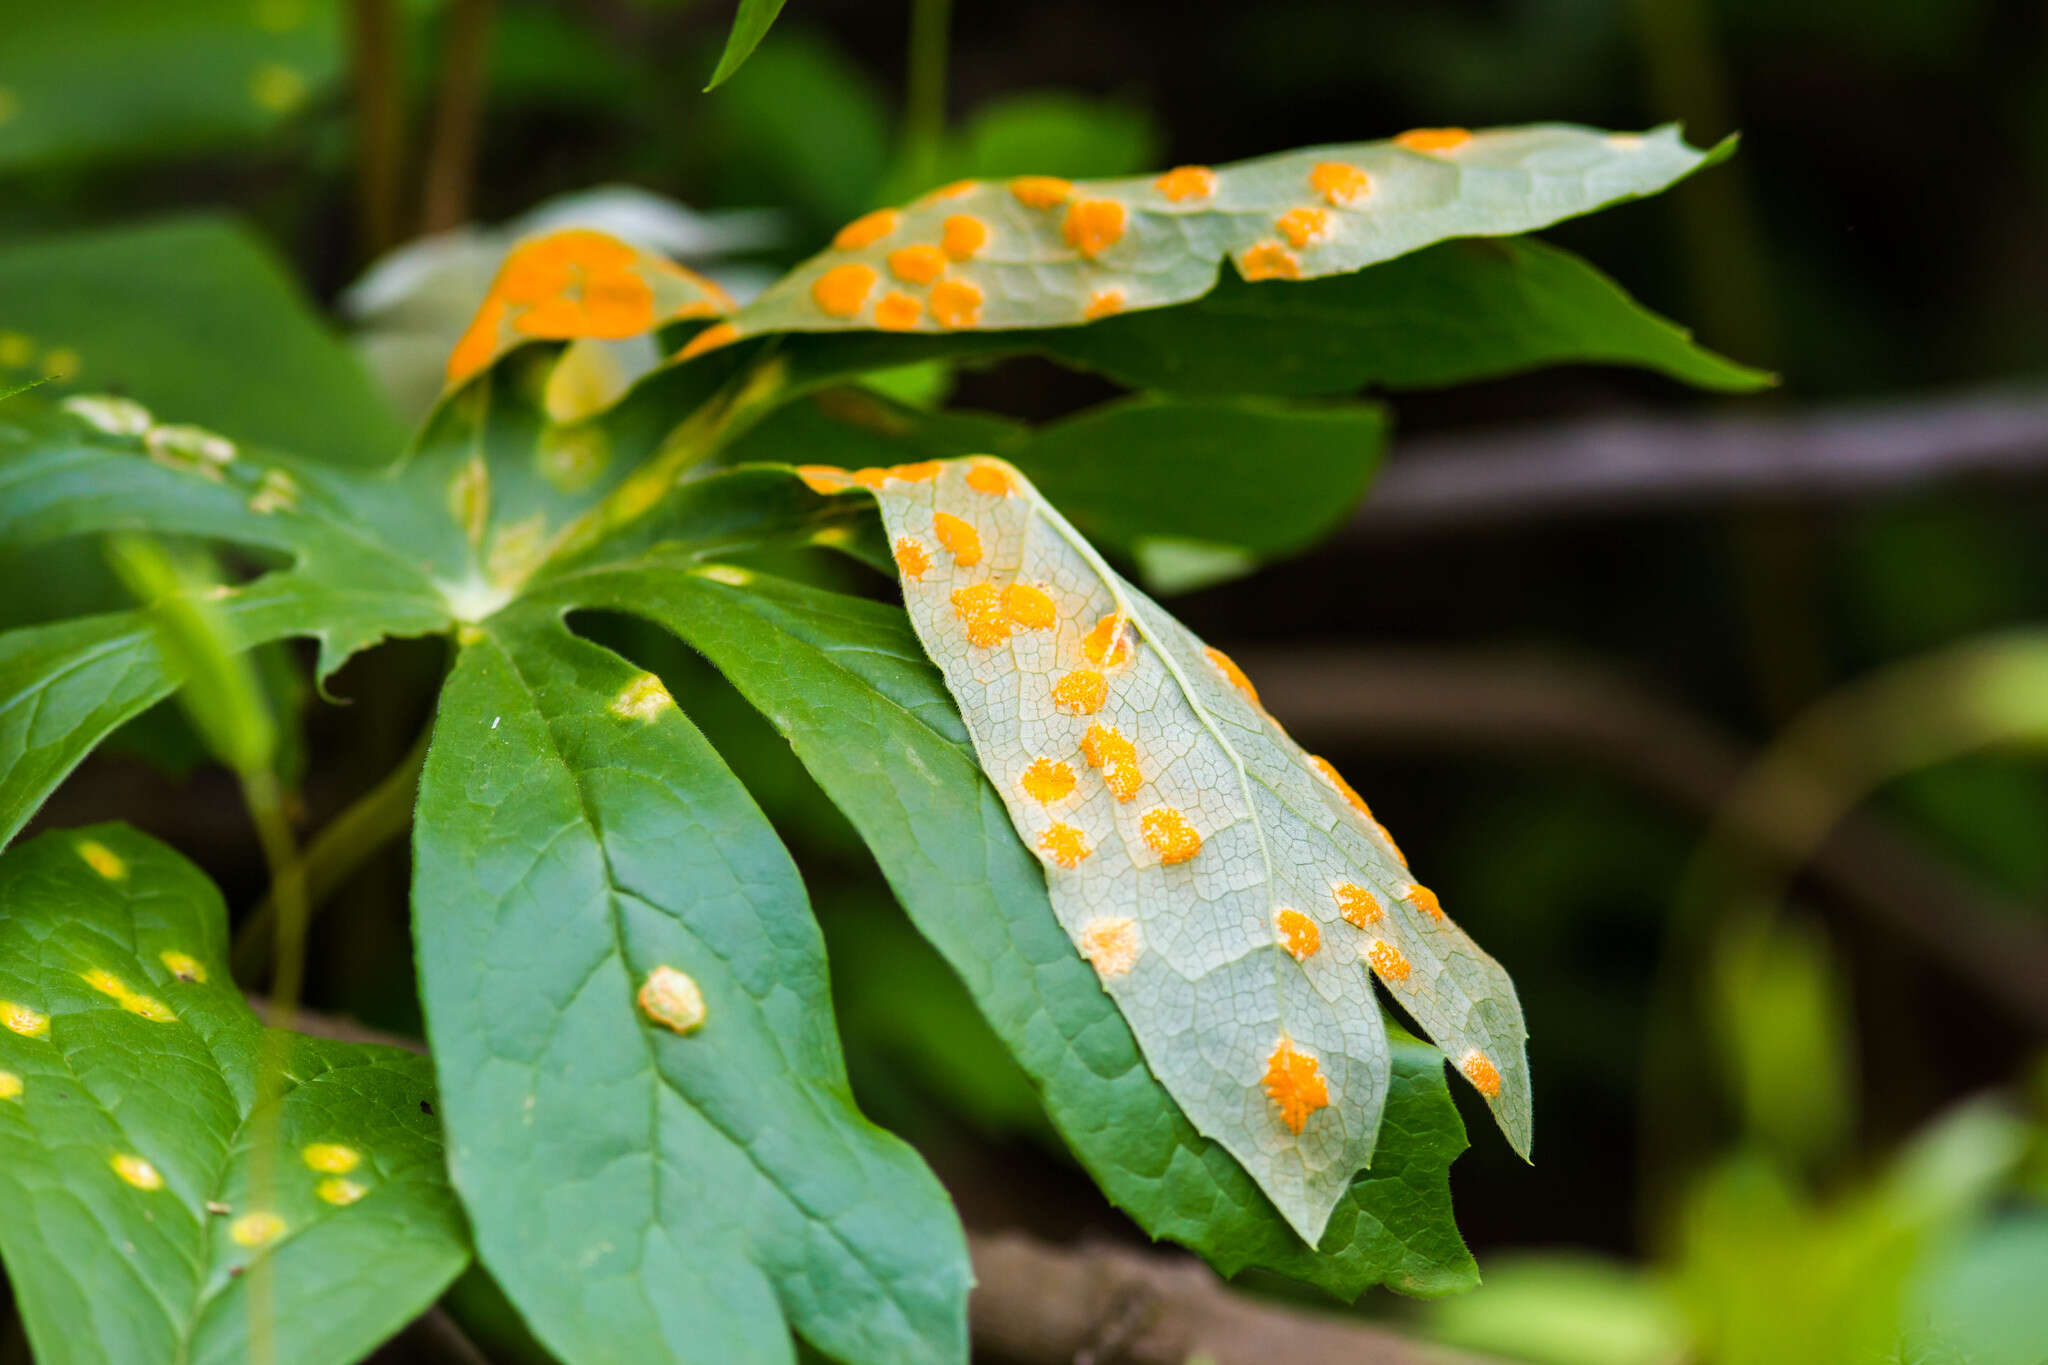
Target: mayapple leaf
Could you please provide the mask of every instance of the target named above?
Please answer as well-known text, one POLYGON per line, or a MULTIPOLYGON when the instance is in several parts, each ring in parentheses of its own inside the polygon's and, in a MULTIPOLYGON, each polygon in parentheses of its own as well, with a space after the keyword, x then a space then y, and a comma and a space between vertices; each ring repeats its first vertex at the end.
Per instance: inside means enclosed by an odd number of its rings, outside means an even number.
POLYGON ((1364 803, 1331 767, 1293 744, 1235 665, 1118 577, 1010 465, 984 457, 863 471, 805 470, 819 490, 865 488, 880 503, 912 623, 955 697, 981 760, 1021 837, 1040 856, 1059 920, 1129 1021, 1151 1068, 1197 1128, 1234 1154, 1307 1242, 1315 1243, 1356 1172, 1370 1163, 1389 1082, 1388 1044, 1371 984, 1375 976, 1484 1097, 1514 1147, 1526 1156, 1531 1142, 1531 1104, 1521 1011, 1508 975, 1447 917, 1364 803))
POLYGON ((37 1359, 51 1365, 171 1361, 224 1365, 253 1358, 255 1323, 265 1322, 275 1358, 320 1365, 357 1361, 429 1304, 469 1261, 468 1238, 445 1174, 429 1059, 397 1049, 267 1032, 229 977, 225 912, 219 893, 189 861, 129 828, 110 825, 43 835, 0 856, 0 1202, 0 1250, 37 1359), (283 1068, 282 1090, 267 1108, 258 1097, 266 1053, 283 1068), (261 1162, 257 1145, 274 1132, 279 1146, 261 1162))
POLYGON ((654 676, 565 630, 556 611, 520 604, 461 634, 462 647, 439 707, 415 822, 415 931, 428 1033, 442 1075, 452 1177, 473 1220, 480 1255, 547 1346, 569 1361, 668 1360, 704 1365, 791 1361, 791 1330, 836 1359, 860 1365, 936 1365, 965 1359, 968 1268, 964 1239, 943 1190, 909 1147, 866 1122, 851 1099, 834 1026, 822 942, 795 866, 752 798, 654 676))
POLYGON ((1154 177, 1086 181, 1024 175, 1005 182, 958 181, 899 209, 879 209, 845 225, 828 250, 806 262, 725 321, 721 341, 771 332, 873 329, 913 333, 1057 327, 1189 301, 1211 291, 1226 257, 1245 281, 1304 280, 1353 272, 1450 238, 1523 234, 1627 198, 1657 193, 1716 155, 1692 149, 1670 125, 1645 134, 1611 134, 1564 124, 1470 132, 1460 129, 1417 129, 1387 141, 1303 149, 1215 168, 1187 165, 1154 177))

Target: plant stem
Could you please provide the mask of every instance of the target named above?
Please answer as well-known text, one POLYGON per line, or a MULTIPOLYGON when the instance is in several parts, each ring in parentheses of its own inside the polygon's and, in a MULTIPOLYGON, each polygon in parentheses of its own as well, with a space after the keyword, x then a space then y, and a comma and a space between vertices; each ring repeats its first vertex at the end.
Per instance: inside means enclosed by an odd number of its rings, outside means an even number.
POLYGON ((904 154, 915 183, 921 188, 929 185, 938 175, 941 145, 946 121, 946 93, 951 0, 912 0, 906 84, 904 154))
MULTIPOLYGON (((409 827, 414 807, 414 796, 433 729, 430 722, 401 761, 377 784, 327 824, 308 847, 297 868, 308 923, 326 899, 374 853, 409 827)), ((279 880, 237 933, 232 956, 235 976, 246 982, 255 982, 271 952, 284 887, 279 880)))
POLYGON ((359 230, 364 255, 374 257, 397 243, 399 232, 399 198, 404 131, 403 95, 400 76, 399 21, 396 0, 354 0, 350 10, 350 31, 359 230))
POLYGON ((423 189, 421 228, 428 234, 462 225, 471 215, 483 101, 488 82, 488 56, 497 0, 454 0, 449 13, 443 47, 440 84, 423 189))

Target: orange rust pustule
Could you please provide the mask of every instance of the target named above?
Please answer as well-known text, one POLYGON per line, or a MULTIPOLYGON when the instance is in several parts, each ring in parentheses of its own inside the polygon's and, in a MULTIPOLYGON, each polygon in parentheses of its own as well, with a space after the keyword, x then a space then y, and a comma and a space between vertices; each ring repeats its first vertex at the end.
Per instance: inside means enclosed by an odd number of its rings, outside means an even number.
POLYGON ((1334 888, 1334 894, 1341 916, 1348 922, 1359 928, 1364 928, 1380 921, 1383 916, 1383 911, 1377 899, 1369 890, 1354 883, 1343 883, 1334 888))
POLYGON ((962 197, 971 192, 978 186, 979 182, 971 179, 966 179, 952 182, 933 191, 926 197, 930 200, 949 200, 962 197))
POLYGON ((1215 192, 1217 181, 1216 172, 1205 166, 1187 165, 1172 169, 1159 177, 1154 183, 1155 189, 1167 199, 1176 203, 1210 198, 1215 192))
POLYGON ((852 485, 852 478, 848 471, 840 467, 817 465, 796 465, 795 472, 812 492, 829 495, 841 492, 852 485))
POLYGON ((897 538, 893 547, 894 561, 904 577, 914 580, 921 580, 931 567, 931 560, 928 552, 921 542, 911 537, 906 536, 897 538))
POLYGON ((1498 1098, 1502 1089, 1502 1079, 1496 1067, 1482 1052, 1472 1050, 1467 1052, 1459 1062, 1459 1069, 1482 1095, 1489 1099, 1498 1098))
POLYGON ((1084 656, 1098 668, 1111 670, 1120 668, 1129 662, 1133 656, 1128 619, 1120 611, 1103 615, 1083 637, 1082 646, 1084 656))
POLYGON ((920 299, 902 291, 891 291, 876 303, 874 314, 876 327, 886 330, 904 331, 915 328, 924 314, 924 304, 920 299))
POLYGON ((1146 844, 1160 859, 1163 865, 1176 865, 1190 860, 1200 852, 1203 840, 1177 808, 1162 805, 1145 812, 1140 821, 1140 830, 1146 844))
POLYGON ((1240 273, 1245 280, 1255 282, 1277 279, 1297 281, 1300 277, 1300 264, 1297 257, 1278 241, 1263 241, 1245 250, 1240 261, 1240 273))
POLYGON ((696 334, 677 352, 676 360, 687 360, 704 353, 730 344, 738 340, 740 335, 732 323, 720 322, 703 329, 696 334))
POLYGON ((1002 466, 988 462, 978 462, 971 465, 965 475, 965 481, 972 490, 985 495, 1007 498, 1014 493, 1014 485, 1011 476, 1002 466))
POLYGON ((1404 132, 1393 139, 1396 144, 1408 150, 1421 153, 1436 153, 1456 150, 1471 141, 1472 135, 1467 129, 1456 127, 1420 128, 1404 132))
POLYGON ((1048 209, 1066 201, 1072 194, 1073 186, 1071 182, 1062 178, 1045 176, 1020 176, 1008 182, 1012 194, 1021 204, 1034 209, 1048 209))
POLYGON ((934 535, 961 567, 972 567, 980 563, 983 556, 983 549, 979 531, 970 523, 949 513, 937 512, 934 516, 934 535))
POLYGON ((883 208, 863 215, 846 224, 834 237, 834 246, 841 250, 854 250, 869 246, 887 236, 895 230, 899 216, 894 209, 883 208))
POLYGON ((1320 929, 1314 921, 1300 911, 1290 908, 1282 908, 1275 915, 1275 925, 1280 944, 1298 961, 1304 961, 1318 951, 1321 943, 1320 929))
POLYGON ((1256 689, 1238 665, 1224 652, 1213 647, 1205 647, 1204 652, 1209 661, 1220 671, 1233 687, 1255 706, 1261 705, 1256 689))
POLYGON ((1144 783, 1135 745, 1115 728, 1097 722, 1091 724, 1081 741, 1080 748, 1086 763, 1101 772, 1107 788, 1119 802, 1127 802, 1135 798, 1144 783))
POLYGON ((1349 805, 1367 820, 1377 823, 1368 805, 1333 766, 1321 756, 1310 754, 1307 759, 1339 793, 1349 805))
POLYGON ((1383 940, 1374 939, 1366 955, 1371 967, 1387 983, 1398 983, 1406 980, 1412 970, 1409 962, 1397 948, 1383 940))
POLYGON ((1070 764, 1042 756, 1037 758, 1026 768, 1019 780, 1021 788, 1034 800, 1042 804, 1048 804, 1065 799, 1073 790, 1077 781, 1070 764))
POLYGON ((1319 1065, 1315 1058, 1297 1049, 1289 1039, 1283 1036, 1269 1056, 1268 1065, 1262 1081, 1263 1091, 1279 1110, 1281 1118, 1290 1131, 1298 1135, 1312 1115, 1329 1104, 1327 1084, 1320 1074, 1319 1065))
POLYGON ((1090 321, 1098 320, 1116 315, 1124 310, 1126 297, 1123 290, 1114 288, 1097 291, 1092 295, 1084 310, 1084 317, 1090 321))
POLYGON ((1062 224, 1062 234, 1068 245, 1093 260, 1121 240, 1126 224, 1126 210, 1122 204, 1113 200, 1088 200, 1074 203, 1069 207, 1062 224))
POLYGON ((1070 869, 1075 867, 1092 852, 1082 832, 1074 826, 1061 822, 1050 826, 1040 837, 1039 848, 1059 866, 1070 869))
POLYGON ((1445 916, 1436 893, 1430 889, 1419 884, 1411 884, 1403 894, 1402 899, 1434 920, 1440 922, 1444 920, 1445 916))
POLYGON ((946 218, 942 225, 940 248, 946 256, 957 262, 969 261, 986 245, 989 235, 987 226, 980 218, 966 214, 955 214, 946 218))
POLYGON ((1091 669, 1076 669, 1065 674, 1053 684, 1052 699, 1057 708, 1075 714, 1091 714, 1101 709, 1107 699, 1107 682, 1101 673, 1091 669))
POLYGON ((464 381, 488 366, 501 341, 501 329, 507 309, 504 299, 492 295, 486 299, 451 352, 446 367, 446 379, 452 384, 464 381))
POLYGON ((957 589, 949 596, 957 617, 964 623, 970 643, 981 648, 991 648, 1009 639, 1010 623, 1002 608, 1000 594, 991 583, 979 583, 957 589))
POLYGON ((1127 917, 1104 917, 1092 921, 1084 926, 1079 937, 1079 951, 1104 980, 1125 975, 1136 965, 1142 951, 1136 921, 1127 917))
POLYGON ((536 337, 563 338, 585 336, 618 339, 637 335, 653 327, 653 290, 634 268, 640 259, 638 251, 600 232, 573 230, 550 235, 516 248, 507 258, 492 291, 513 306, 525 307, 510 320, 514 330, 536 337))
POLYGON ((810 292, 813 301, 822 312, 834 318, 850 319, 858 315, 879 277, 873 267, 859 263, 847 263, 828 269, 813 282, 810 292))
POLYGON ((1331 217, 1327 209, 1303 207, 1292 209, 1278 219, 1276 225, 1279 232, 1295 249, 1303 249, 1320 243, 1328 237, 1331 227, 1331 217))
POLYGON ((936 245, 919 243, 897 248, 888 255, 887 262, 892 275, 904 282, 922 286, 928 285, 946 269, 947 257, 936 245))
POLYGON ((1368 195, 1372 187, 1371 176, 1361 168, 1347 163, 1335 162, 1321 162, 1313 166, 1308 177, 1311 188, 1334 207, 1347 207, 1368 195))
POLYGON ((978 325, 984 296, 980 288, 969 280, 947 279, 935 284, 930 293, 930 307, 933 318, 943 327, 954 329, 972 327, 978 325))
POLYGON ((1012 623, 1019 628, 1033 630, 1049 629, 1058 623, 1057 606, 1048 592, 1036 585, 1014 583, 1004 588, 1002 596, 1004 610, 1012 623))
POLYGON ((887 470, 888 477, 907 482, 927 482, 937 478, 944 468, 941 461, 923 461, 896 465, 887 470))

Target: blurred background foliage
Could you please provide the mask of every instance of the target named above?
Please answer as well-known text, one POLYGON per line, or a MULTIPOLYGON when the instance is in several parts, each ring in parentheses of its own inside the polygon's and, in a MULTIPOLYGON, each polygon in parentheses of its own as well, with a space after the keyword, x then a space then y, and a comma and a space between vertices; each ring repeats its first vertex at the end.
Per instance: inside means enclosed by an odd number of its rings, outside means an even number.
MULTIPOLYGON (((569 220, 610 226, 751 291, 859 212, 947 179, 1026 172, 1096 177, 1386 134, 1410 125, 1566 120, 1630 129, 1680 117, 1699 144, 1740 129, 1742 154, 1664 199, 1567 225, 1556 234, 1719 350, 1782 373, 1782 389, 1739 410, 1786 423, 1865 399, 1938 406, 1957 393, 2041 394, 2048 349, 2048 12, 2035 0, 1293 0, 1148 9, 1080 0, 1011 5, 796 0, 737 75, 705 94, 732 14, 699 0, 0 0, 0 391, 45 374, 62 386, 120 387, 179 419, 342 461, 389 460, 437 387, 439 361, 512 240, 569 220)), ((1268 532, 1276 567, 1184 565, 1178 611, 1246 664, 1283 720, 1347 771, 1467 926, 1513 970, 1526 1002, 1543 1121, 1533 1172, 1479 1124, 1453 1185, 1487 1285, 1426 1307, 1374 1295, 1358 1308, 1502 1357, 1583 1365, 1884 1360, 2026 1364, 2048 1358, 2048 974, 2028 981, 2048 932, 2048 689, 2023 681, 2004 702, 2020 719, 1979 745, 1941 744, 1968 688, 1946 673, 1891 712, 1905 734, 1863 735, 1841 689, 1914 658, 2048 620, 2048 433, 2033 475, 1801 497, 1765 495, 1443 527, 1343 521, 1360 461, 1334 463, 1328 518, 1268 532), (1787 837, 1760 901, 1700 889, 1771 840, 1708 839, 1718 796, 1802 716, 1847 714, 1797 780, 1859 797, 1857 838, 1787 837), (1525 674, 1564 697, 1563 741, 1519 732, 1525 674), (1410 694, 1444 676, 1477 682, 1448 722, 1410 694), (1630 743, 1572 743, 1615 725, 1622 697, 1656 704, 1630 743), (1388 683, 1355 699, 1346 669, 1362 660, 1388 683), (1865 743, 1903 758, 1873 777, 1858 767, 1865 743)), ((920 1143, 976 1228, 1024 1227, 1049 1238, 1133 1235, 1059 1150, 1027 1085, 944 967, 896 912, 864 851, 761 721, 697 658, 624 622, 586 625, 663 673, 792 838, 826 928, 850 1062, 869 1113, 920 1143)), ((290 650, 265 651, 256 677, 296 724, 275 750, 291 811, 310 833, 404 761, 423 723, 441 647, 409 641, 356 661, 321 700, 290 650)), ((128 817, 200 859, 246 912, 267 882, 233 787, 170 707, 143 718, 57 796, 44 824, 128 817)), ((1391 465, 1410 441, 1455 460, 1461 435, 1631 412, 1704 422, 1729 405, 1647 376, 1588 367, 1398 400, 1391 465)), ((398 1032, 416 1030, 402 840, 350 878, 315 928, 308 1002, 398 1032)), ((894 400, 1051 424, 1111 395, 1104 382, 1022 360, 954 373, 914 366, 884 385, 894 400)), ((0 624, 47 620, 121 599, 96 545, 0 559, 0 624)), ((495 1359, 543 1359, 480 1272, 448 1304, 495 1359)), ((1166 450, 1067 475, 1132 483, 1134 507, 1195 476, 1166 450)), ((599 388, 654 361, 626 350, 592 355, 599 388)), ((1235 470, 1202 451, 1200 478, 1263 478, 1257 450, 1235 470)), ((390 1359, 440 1358, 408 1337, 390 1359)))

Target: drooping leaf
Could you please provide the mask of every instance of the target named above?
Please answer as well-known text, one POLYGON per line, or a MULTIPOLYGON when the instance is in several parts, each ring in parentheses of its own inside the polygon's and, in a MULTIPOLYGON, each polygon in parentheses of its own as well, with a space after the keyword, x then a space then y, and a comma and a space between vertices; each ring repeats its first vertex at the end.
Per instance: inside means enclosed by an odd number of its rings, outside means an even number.
POLYGON ((784 0, 739 0, 736 14, 725 46, 705 90, 714 89, 734 74, 760 44, 782 9, 784 0))
POLYGON ((1376 1282, 1417 1294, 1443 1294, 1478 1282, 1453 1219, 1446 1176, 1466 1137, 1447 1091, 1440 1053, 1394 1032, 1392 1081, 1374 1165, 1353 1181, 1317 1247, 1306 1245, 1224 1147, 1197 1132, 1147 1067, 1129 1026, 1061 929, 1048 899, 1044 875, 1016 836, 939 675, 898 608, 799 586, 665 549, 643 560, 588 570, 541 588, 538 602, 608 608, 655 620, 701 652, 789 738, 796 755, 865 839, 906 911, 962 978, 985 1016, 1043 1092, 1049 1116, 1105 1193, 1153 1235, 1183 1242, 1228 1275, 1254 1265, 1292 1275, 1348 1300, 1376 1282))
POLYGON ((851 1102, 831 1018, 822 945, 793 864, 750 798, 654 677, 567 633, 551 613, 516 608, 469 633, 441 704, 415 825, 415 921, 428 1030, 442 1074, 452 1176, 474 1221, 480 1254, 543 1341, 568 1360, 789 1361, 791 1328, 828 1355, 854 1363, 965 1360, 965 1241, 941 1189, 906 1146, 865 1123, 851 1102))
POLYGON ((341 9, 336 0, 98 0, 87 6, 12 0, 0 10, 0 110, 0 170, 150 153, 195 151, 227 143, 251 141, 309 107, 342 73, 341 9))
POLYGON ((267 1035, 228 975, 225 913, 218 892, 184 858, 123 826, 47 833, 0 857, 0 1189, 9 1213, 0 1223, 0 1247, 37 1359, 52 1365, 172 1360, 223 1365, 252 1358, 252 1321, 266 1321, 270 1341, 295 1363, 347 1365, 426 1307, 469 1261, 466 1233, 444 1173, 429 1061, 395 1048, 286 1036, 283 1089, 270 1112, 256 1108, 267 1035), (271 1131, 280 1146, 259 1164, 256 1144, 271 1131))
MULTIPOLYGON (((1131 1024, 1150 1066, 1197 1128, 1233 1153, 1308 1242, 1316 1242, 1356 1171, 1371 1161, 1388 1081, 1387 1043, 1370 982, 1376 977, 1484 1096, 1515 1148, 1526 1156, 1532 1133, 1521 1008, 1504 970, 1448 919, 1363 802, 1329 766, 1293 745, 1233 664, 1120 579, 1012 467, 987 458, 904 466, 862 480, 880 504, 902 578, 908 615, 958 703, 979 755, 1020 834, 1042 859, 1055 913, 1131 1024)), ((836 481, 822 470, 808 477, 823 488, 836 481)))
POLYGON ((54 390, 119 393, 180 421, 227 432, 240 441, 361 467, 386 464, 398 454, 406 435, 354 355, 331 334, 273 252, 237 221, 220 216, 192 216, 11 244, 0 252, 0 368, 11 364, 59 375, 54 390))

